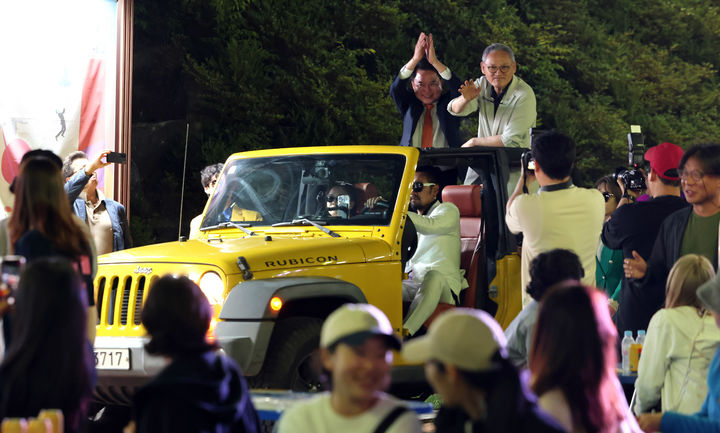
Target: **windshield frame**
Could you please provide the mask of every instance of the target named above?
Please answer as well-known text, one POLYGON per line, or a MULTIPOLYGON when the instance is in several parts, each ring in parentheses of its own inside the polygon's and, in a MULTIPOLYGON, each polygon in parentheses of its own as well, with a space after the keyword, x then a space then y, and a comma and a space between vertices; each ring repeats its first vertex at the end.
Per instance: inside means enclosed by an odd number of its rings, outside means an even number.
POLYGON ((315 222, 323 226, 388 226, 392 223, 398 197, 402 197, 408 162, 407 151, 399 152, 358 153, 350 152, 314 152, 284 154, 276 152, 251 152, 235 155, 228 160, 208 201, 201 225, 201 231, 210 232, 219 229, 228 230, 226 222, 238 223, 245 227, 309 225, 292 223, 305 219, 315 222), (365 203, 363 194, 368 192, 355 189, 357 199, 348 215, 331 216, 317 203, 338 185, 348 188, 357 188, 361 183, 337 182, 341 179, 368 180, 355 178, 365 173, 384 201, 380 204, 387 206, 380 211, 373 209, 368 210, 359 202, 365 203), (238 219, 233 209, 228 216, 228 206, 248 211, 249 218, 238 219), (278 204, 271 201, 279 193, 283 193, 279 200, 288 200, 285 208, 278 211, 278 204), (253 177, 259 173, 268 179, 253 186, 253 177), (284 178, 289 172, 290 178, 284 178), (289 212, 292 207, 295 211, 289 212))

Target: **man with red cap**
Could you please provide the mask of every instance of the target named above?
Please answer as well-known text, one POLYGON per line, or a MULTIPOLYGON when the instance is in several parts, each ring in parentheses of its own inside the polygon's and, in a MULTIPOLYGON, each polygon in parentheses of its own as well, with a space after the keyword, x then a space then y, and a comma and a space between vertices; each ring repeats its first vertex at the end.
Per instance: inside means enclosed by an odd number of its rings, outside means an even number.
MULTIPOLYGON (((650 166, 647 183, 648 193, 653 197, 650 201, 632 203, 618 207, 603 227, 602 241, 609 248, 623 250, 624 261, 643 260, 649 258, 662 223, 671 214, 688 206, 680 194, 680 177, 678 171, 678 166, 684 154, 683 149, 674 144, 665 142, 648 149, 644 156, 650 166)), ((622 336, 625 330, 637 331, 646 329, 651 317, 664 303, 664 278, 661 286, 658 299, 652 296, 642 287, 637 284, 631 284, 631 280, 639 277, 627 274, 627 269, 621 288, 618 310, 615 317, 618 335, 622 336)))

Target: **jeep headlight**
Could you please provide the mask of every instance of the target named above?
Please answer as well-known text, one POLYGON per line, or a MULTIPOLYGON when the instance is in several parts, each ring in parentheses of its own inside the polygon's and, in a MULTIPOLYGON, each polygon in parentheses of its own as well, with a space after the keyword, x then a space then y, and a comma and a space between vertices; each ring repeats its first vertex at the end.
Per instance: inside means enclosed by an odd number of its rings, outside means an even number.
POLYGON ((211 305, 220 305, 223 301, 223 295, 225 286, 221 277, 215 272, 205 272, 198 282, 198 285, 205 295, 211 305))

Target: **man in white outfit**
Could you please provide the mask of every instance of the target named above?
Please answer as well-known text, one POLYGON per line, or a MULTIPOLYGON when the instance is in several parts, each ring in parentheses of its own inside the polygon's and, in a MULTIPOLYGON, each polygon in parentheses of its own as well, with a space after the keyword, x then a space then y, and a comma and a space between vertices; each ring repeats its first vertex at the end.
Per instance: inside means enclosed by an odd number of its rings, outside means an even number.
POLYGON ((418 233, 418 245, 415 253, 405 266, 410 278, 403 282, 403 301, 412 301, 403 325, 407 334, 412 335, 418 331, 436 308, 439 302, 457 304, 460 291, 468 286, 463 276, 464 271, 460 269, 460 216, 458 208, 453 203, 442 203, 438 201, 440 170, 435 167, 417 167, 410 202, 412 210, 408 212, 408 216, 412 221, 418 233))

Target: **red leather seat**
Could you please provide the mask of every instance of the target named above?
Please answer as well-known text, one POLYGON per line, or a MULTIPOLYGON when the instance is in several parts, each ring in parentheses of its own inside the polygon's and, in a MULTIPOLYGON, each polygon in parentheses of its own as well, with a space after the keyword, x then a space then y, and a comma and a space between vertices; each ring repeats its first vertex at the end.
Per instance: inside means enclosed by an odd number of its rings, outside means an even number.
POLYGON ((371 198, 379 196, 379 192, 374 184, 369 182, 363 182, 354 184, 355 192, 356 190, 357 200, 355 210, 356 213, 361 211, 364 207, 367 200, 371 198))
MULTIPOLYGON (((482 185, 449 185, 442 190, 442 201, 453 203, 459 208, 460 215, 461 260, 460 267, 465 270, 465 276, 469 286, 461 294, 461 306, 475 309, 479 279, 478 270, 483 253, 480 247, 483 239, 482 208, 482 185)), ((425 323, 426 328, 442 312, 454 307, 452 304, 440 303, 434 312, 425 323)))

